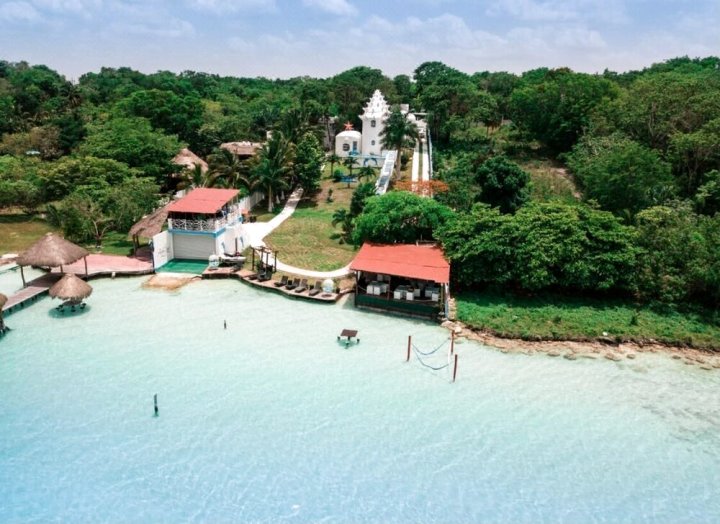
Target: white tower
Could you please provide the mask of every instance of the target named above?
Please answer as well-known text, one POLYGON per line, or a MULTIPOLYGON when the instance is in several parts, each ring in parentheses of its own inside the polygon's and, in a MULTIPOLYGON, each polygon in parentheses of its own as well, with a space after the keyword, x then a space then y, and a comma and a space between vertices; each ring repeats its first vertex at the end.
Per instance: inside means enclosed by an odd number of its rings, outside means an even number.
POLYGON ((380 134, 384 128, 386 118, 389 116, 390 109, 380 90, 375 90, 363 113, 360 117, 362 120, 362 145, 361 150, 363 155, 373 155, 380 156, 382 150, 380 134))

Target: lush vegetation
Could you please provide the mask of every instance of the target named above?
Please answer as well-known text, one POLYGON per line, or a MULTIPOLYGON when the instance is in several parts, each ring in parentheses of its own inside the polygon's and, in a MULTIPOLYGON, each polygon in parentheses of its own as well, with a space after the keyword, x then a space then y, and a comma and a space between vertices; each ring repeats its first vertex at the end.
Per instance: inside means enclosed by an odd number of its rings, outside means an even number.
POLYGON ((461 321, 506 338, 519 338, 527 340, 574 340, 581 341, 604 339, 620 342, 643 342, 654 341, 667 344, 680 344, 703 349, 720 349, 720 329, 717 320, 696 312, 679 313, 670 309, 659 310, 616 299, 597 299, 554 294, 546 294, 542 296, 522 296, 490 292, 478 293, 462 293, 457 298, 457 316, 461 321))
MULTIPOLYGON (((0 207, 47 218, 46 228, 58 227, 79 241, 97 243, 119 233, 177 188, 208 186, 235 187, 246 193, 263 190, 269 214, 282 196, 300 184, 308 200, 299 211, 300 222, 321 232, 323 250, 338 246, 341 253, 366 240, 386 242, 441 241, 452 264, 455 289, 474 292, 501 288, 521 296, 557 293, 689 309, 703 307, 716 312, 720 295, 720 58, 701 59, 677 58, 637 71, 593 75, 543 67, 518 75, 502 72, 463 73, 437 61, 421 64, 412 75, 389 78, 376 68, 356 67, 330 78, 274 80, 223 77, 196 72, 143 74, 126 68, 87 73, 75 85, 45 66, 0 62, 0 207), (402 179, 409 155, 399 155, 397 189, 381 197, 372 196, 372 171, 323 153, 321 144, 335 133, 332 122, 360 123, 357 115, 374 89, 381 89, 391 104, 410 103, 413 109, 426 111, 431 133, 436 180, 423 191, 427 199, 403 190, 417 190, 402 179), (329 181, 339 170, 364 179, 335 203, 319 173, 323 160, 329 181), (184 146, 208 160, 211 169, 180 171, 170 160, 184 146), (217 147, 222 143, 242 140, 265 142, 255 158, 243 159, 217 147)), ((419 137, 412 121, 394 109, 382 140, 392 148, 411 146, 419 137)))

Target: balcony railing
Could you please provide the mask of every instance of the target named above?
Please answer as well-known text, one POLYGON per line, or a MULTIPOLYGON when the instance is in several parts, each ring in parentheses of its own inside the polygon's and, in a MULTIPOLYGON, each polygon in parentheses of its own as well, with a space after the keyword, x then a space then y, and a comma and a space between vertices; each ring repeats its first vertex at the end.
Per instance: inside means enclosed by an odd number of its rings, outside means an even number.
POLYGON ((168 229, 173 230, 180 230, 206 232, 215 232, 230 224, 235 223, 240 216, 240 212, 234 211, 222 218, 200 219, 178 219, 168 218, 168 229))
POLYGON ((437 318, 438 314, 442 311, 440 303, 423 301, 423 302, 400 300, 373 295, 357 294, 355 304, 361 307, 362 306, 381 309, 417 316, 432 318, 437 318))

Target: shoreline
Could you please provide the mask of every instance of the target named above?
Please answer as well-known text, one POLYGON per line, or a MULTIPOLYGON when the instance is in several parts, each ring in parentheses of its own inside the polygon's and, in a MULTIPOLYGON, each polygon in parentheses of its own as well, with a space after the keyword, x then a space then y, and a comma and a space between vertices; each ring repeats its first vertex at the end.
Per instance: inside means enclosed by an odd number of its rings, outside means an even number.
POLYGON ((505 338, 485 330, 480 330, 469 326, 460 321, 447 320, 440 325, 454 333, 456 342, 461 344, 463 340, 472 340, 505 353, 523 354, 527 355, 542 354, 552 357, 562 357, 568 360, 587 359, 606 359, 611 361, 634 360, 641 353, 657 353, 664 354, 689 366, 695 366, 708 371, 720 369, 720 352, 686 347, 667 345, 654 341, 646 343, 634 342, 624 342, 618 343, 610 339, 581 341, 565 340, 545 340, 531 341, 518 338, 505 338))

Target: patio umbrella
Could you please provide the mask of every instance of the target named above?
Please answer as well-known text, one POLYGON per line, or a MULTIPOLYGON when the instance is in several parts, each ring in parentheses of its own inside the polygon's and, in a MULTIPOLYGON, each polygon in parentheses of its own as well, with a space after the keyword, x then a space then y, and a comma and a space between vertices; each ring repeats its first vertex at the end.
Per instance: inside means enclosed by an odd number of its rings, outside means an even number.
POLYGON ((84 281, 75 275, 70 273, 66 274, 48 290, 51 297, 67 300, 81 300, 90 296, 92 292, 92 287, 84 281))
MULTIPOLYGON (((25 284, 24 275, 22 271, 22 266, 60 267, 62 272, 62 266, 73 263, 80 259, 88 256, 89 252, 83 248, 59 236, 52 233, 48 233, 20 255, 16 261, 21 267, 21 273, 24 285, 25 284)), ((86 265, 86 275, 87 273, 87 263, 86 265)))

